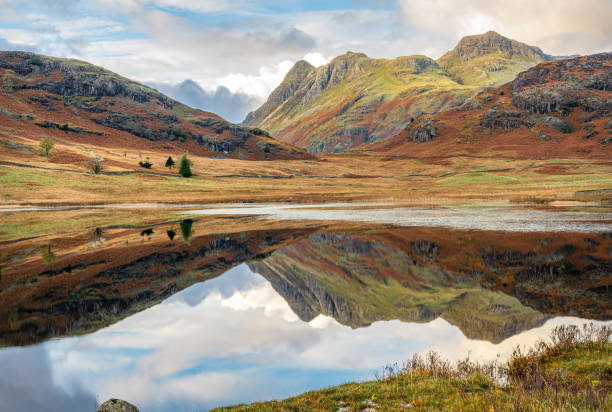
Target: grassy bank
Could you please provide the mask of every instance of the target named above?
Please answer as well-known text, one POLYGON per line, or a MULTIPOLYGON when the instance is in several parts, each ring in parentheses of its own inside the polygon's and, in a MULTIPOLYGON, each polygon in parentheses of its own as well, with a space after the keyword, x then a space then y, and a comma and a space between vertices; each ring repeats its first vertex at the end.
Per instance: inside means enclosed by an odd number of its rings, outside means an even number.
POLYGON ((399 410, 422 411, 452 410, 459 411, 612 411, 612 345, 610 341, 612 328, 606 327, 599 328, 589 325, 582 329, 572 326, 555 328, 549 340, 538 342, 535 347, 527 351, 516 350, 506 363, 489 363, 481 364, 466 360, 455 363, 446 362, 433 352, 424 357, 416 356, 399 369, 392 366, 385 369, 380 378, 375 381, 360 383, 352 383, 308 393, 284 400, 220 408, 215 411, 395 411, 399 410))

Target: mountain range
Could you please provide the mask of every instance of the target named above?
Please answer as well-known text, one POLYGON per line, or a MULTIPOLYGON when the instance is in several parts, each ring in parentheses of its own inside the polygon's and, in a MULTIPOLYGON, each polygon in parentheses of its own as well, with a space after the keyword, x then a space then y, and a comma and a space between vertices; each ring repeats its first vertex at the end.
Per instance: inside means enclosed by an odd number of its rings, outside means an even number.
POLYGON ((395 59, 372 59, 361 53, 349 52, 335 58, 328 64, 316 68, 304 61, 298 61, 261 107, 247 115, 242 124, 262 128, 278 139, 302 147, 313 153, 345 151, 361 144, 390 138, 401 132, 414 118, 422 114, 437 112, 460 105, 485 88, 501 85, 514 79, 517 74, 541 62, 556 59, 537 48, 512 40, 491 31, 484 34, 464 37, 455 48, 436 60, 422 55, 399 57, 395 59))

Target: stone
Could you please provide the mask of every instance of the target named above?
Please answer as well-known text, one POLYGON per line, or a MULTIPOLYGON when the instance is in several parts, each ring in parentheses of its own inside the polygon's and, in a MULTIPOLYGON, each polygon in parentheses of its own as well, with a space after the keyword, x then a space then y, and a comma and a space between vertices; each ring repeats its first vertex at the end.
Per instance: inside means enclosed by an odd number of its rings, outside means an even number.
POLYGON ((97 410, 96 412, 139 412, 139 409, 135 406, 131 404, 126 401, 119 399, 112 398, 103 403, 97 410))

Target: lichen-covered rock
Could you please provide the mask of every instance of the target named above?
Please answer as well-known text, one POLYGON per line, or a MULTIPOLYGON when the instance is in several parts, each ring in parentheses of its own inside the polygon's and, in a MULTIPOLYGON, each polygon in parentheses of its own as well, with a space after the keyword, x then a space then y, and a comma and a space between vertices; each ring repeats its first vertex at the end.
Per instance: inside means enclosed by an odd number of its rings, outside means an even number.
POLYGON ((547 125, 560 132, 565 133, 571 133, 574 129, 571 124, 564 120, 553 116, 533 116, 528 119, 534 123, 547 125))
POLYGON ((522 118, 522 113, 518 112, 499 111, 493 108, 488 110, 484 113, 480 125, 488 129, 492 129, 495 127, 501 127, 505 130, 516 129, 523 127, 533 127, 532 123, 522 118))
POLYGON ((105 402, 98 408, 96 412, 139 412, 137 407, 123 400, 113 398, 105 402))
POLYGON ((424 119, 420 119, 415 122, 411 123, 408 129, 408 140, 421 143, 428 142, 434 140, 437 136, 437 130, 434 124, 435 122, 434 120, 428 118, 424 119))

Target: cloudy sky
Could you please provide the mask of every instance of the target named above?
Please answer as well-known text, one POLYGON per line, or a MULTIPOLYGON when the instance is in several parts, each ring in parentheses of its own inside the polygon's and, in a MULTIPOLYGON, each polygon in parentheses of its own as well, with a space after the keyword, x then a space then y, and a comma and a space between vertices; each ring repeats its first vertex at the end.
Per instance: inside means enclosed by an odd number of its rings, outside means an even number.
POLYGON ((324 64, 331 58, 349 50, 363 52, 373 57, 391 57, 414 54, 425 54, 435 58, 452 48, 462 36, 495 30, 502 34, 539 47, 549 54, 584 54, 612 50, 611 0, 557 0, 552 8, 548 0, 427 0, 199 0, 0 0, 0 49, 25 49, 56 56, 79 58, 102 66, 136 80, 152 85, 193 105, 217 112, 233 121, 241 121, 247 111, 261 104, 296 60, 305 59, 316 65, 324 64))

